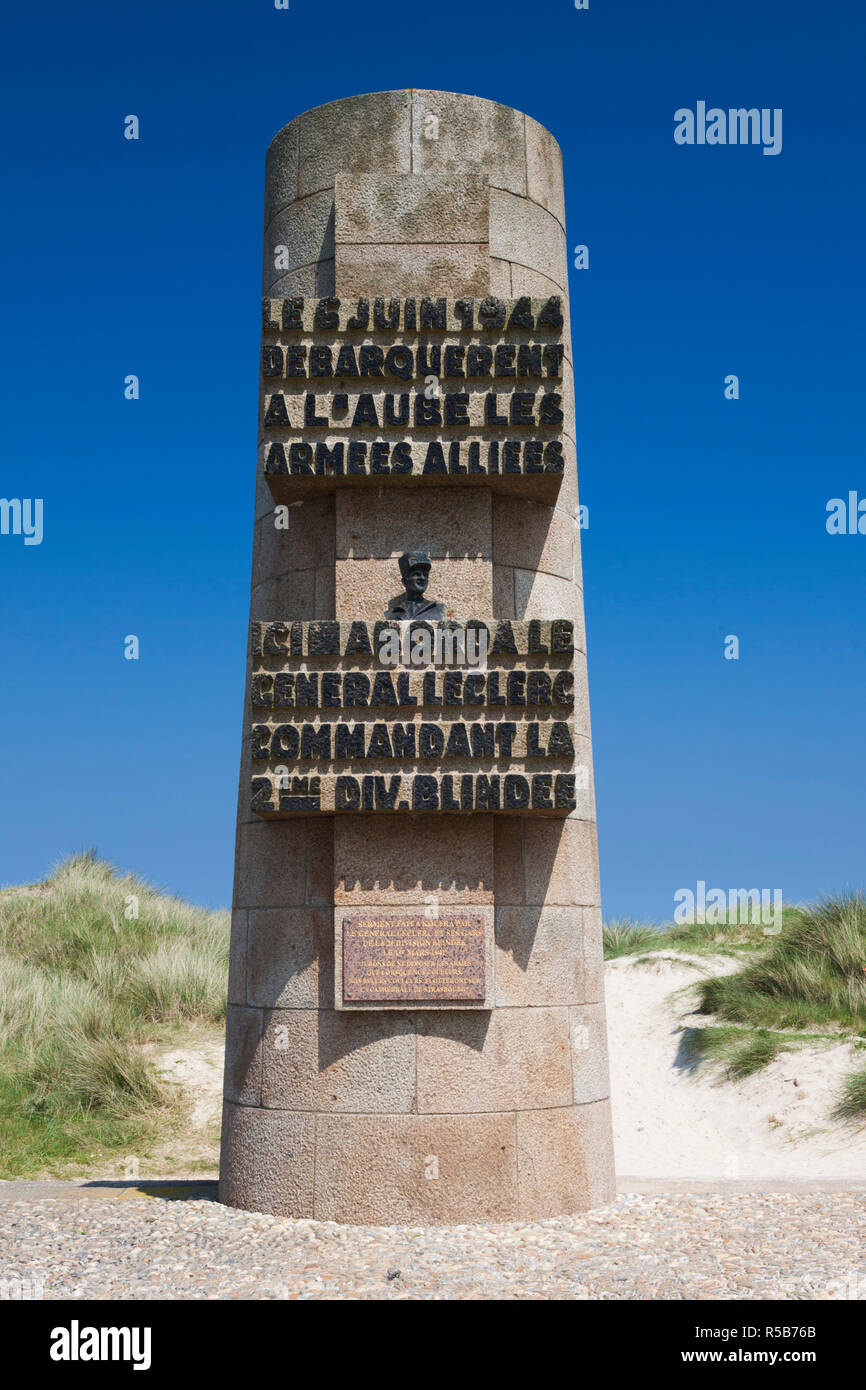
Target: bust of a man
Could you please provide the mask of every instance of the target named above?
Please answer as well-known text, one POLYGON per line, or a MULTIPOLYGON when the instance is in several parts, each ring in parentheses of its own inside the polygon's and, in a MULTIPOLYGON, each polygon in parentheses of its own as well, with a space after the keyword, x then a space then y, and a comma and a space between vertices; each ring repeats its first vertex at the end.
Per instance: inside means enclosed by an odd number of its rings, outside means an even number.
POLYGON ((428 582, 431 566, 429 555, 421 550, 403 553, 399 558, 399 566, 405 592, 391 599, 385 613, 386 618, 404 621, 423 617, 432 620, 444 618, 444 604, 424 597, 428 582))

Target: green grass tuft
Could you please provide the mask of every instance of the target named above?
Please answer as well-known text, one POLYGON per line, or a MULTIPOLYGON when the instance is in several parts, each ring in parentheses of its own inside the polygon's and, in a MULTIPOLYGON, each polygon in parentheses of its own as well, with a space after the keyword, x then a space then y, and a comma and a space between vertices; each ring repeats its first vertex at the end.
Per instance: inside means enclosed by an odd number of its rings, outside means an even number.
POLYGON ((842 1026, 860 1031, 866 1027, 866 897, 859 893, 826 900, 816 906, 797 909, 778 936, 771 938, 764 954, 733 975, 711 979, 700 988, 700 1010, 726 1020, 762 1027, 800 1028, 817 1024, 842 1026))
POLYGON ((642 951, 660 949, 666 944, 666 934, 656 926, 639 924, 625 919, 613 921, 604 925, 603 936, 604 959, 612 959, 642 951))
POLYGON ((790 1052, 802 1047, 831 1046, 840 1040, 838 1034, 775 1031, 763 1028, 756 1029, 725 1024, 685 1029, 681 1045, 681 1057, 696 1066, 702 1063, 723 1064, 725 1079, 740 1080, 753 1074, 769 1064, 782 1052, 790 1052))
POLYGON ((837 1118, 852 1122, 866 1123, 866 1071, 861 1071, 848 1076, 845 1080, 843 1094, 834 1113, 837 1118))
POLYGON ((724 1064, 724 1076, 729 1080, 740 1080, 753 1074, 772 1062, 781 1050, 791 1046, 791 1039, 783 1034, 775 1034, 763 1029, 757 1031, 729 1026, 713 1026, 688 1029, 683 1037, 682 1052, 687 1061, 697 1064, 704 1062, 724 1064))

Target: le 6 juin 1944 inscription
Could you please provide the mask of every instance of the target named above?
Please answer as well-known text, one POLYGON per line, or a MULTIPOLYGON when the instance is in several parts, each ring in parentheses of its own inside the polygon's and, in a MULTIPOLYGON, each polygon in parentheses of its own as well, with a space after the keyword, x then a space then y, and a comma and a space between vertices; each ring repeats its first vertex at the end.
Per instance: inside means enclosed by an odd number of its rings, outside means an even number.
POLYGON ((275 500, 284 501, 300 489, 386 479, 447 484, 484 479, 498 487, 522 486, 529 494, 553 497, 564 473, 564 324, 560 298, 505 300, 490 296, 482 299, 398 298, 309 300, 301 298, 263 301, 262 391, 265 475, 275 500))

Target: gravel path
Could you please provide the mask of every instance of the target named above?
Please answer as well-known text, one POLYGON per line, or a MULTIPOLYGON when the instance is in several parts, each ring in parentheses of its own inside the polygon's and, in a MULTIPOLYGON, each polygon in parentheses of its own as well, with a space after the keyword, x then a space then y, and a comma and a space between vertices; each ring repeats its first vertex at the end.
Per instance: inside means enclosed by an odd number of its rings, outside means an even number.
POLYGON ((174 1201, 140 1195, 0 1203, 0 1275, 47 1299, 186 1298, 293 1299, 801 1299, 866 1298, 866 1193, 776 1193, 768 1194, 631 1194, 591 1214, 527 1224, 433 1228, 363 1228, 306 1220, 290 1221, 233 1210, 207 1200, 174 1201))

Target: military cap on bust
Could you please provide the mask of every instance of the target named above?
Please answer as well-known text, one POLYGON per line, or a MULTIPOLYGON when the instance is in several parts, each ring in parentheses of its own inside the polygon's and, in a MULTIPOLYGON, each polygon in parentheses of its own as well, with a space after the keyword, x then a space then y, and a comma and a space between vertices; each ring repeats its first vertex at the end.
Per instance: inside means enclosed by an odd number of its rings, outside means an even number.
POLYGON ((399 565, 401 574, 404 578, 411 570, 421 567, 431 570, 431 561, 428 553, 421 551, 410 551, 403 554, 399 557, 399 565))

